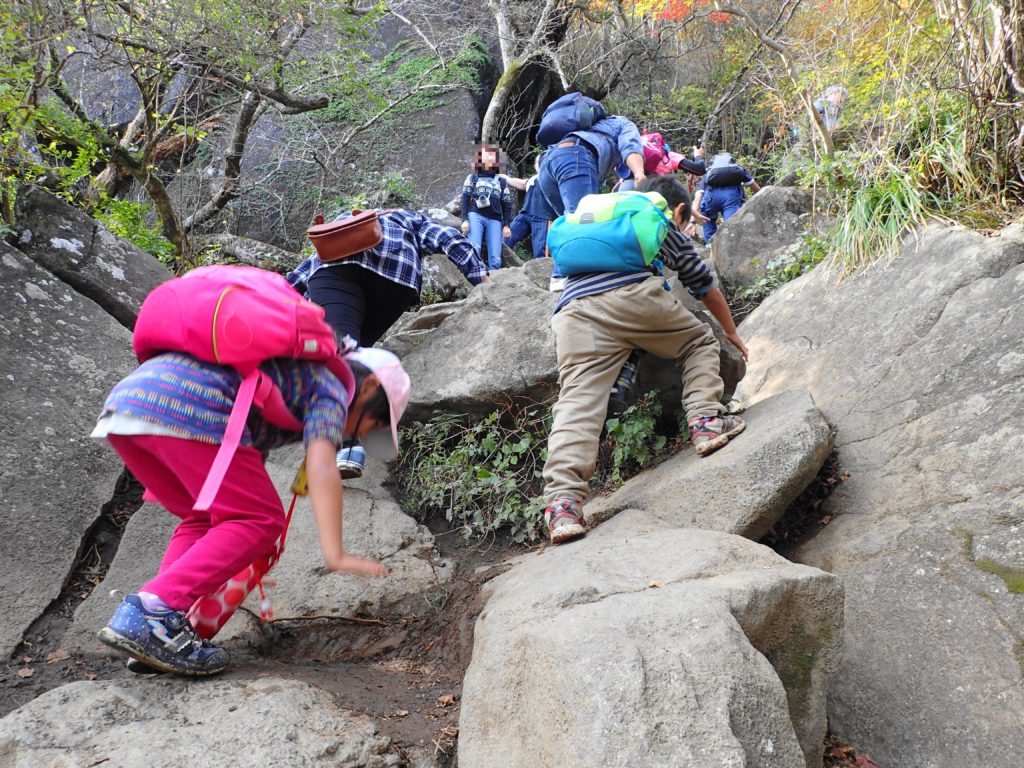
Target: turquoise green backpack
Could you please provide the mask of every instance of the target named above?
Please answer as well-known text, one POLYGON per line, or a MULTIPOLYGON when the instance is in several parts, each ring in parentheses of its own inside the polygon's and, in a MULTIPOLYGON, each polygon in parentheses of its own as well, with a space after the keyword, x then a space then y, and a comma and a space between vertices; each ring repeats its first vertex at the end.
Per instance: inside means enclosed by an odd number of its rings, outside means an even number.
POLYGON ((656 258, 669 230, 668 204, 660 194, 629 191, 604 194, 593 194, 583 197, 575 212, 561 216, 552 223, 548 235, 548 248, 560 273, 567 276, 598 272, 636 272, 649 268, 656 258))

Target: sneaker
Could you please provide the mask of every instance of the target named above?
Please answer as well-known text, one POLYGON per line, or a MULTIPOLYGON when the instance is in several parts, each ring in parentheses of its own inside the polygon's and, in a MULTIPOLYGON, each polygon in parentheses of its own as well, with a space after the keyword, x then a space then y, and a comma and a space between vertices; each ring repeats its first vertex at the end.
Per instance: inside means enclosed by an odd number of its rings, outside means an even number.
POLYGON ((731 438, 744 430, 746 425, 743 419, 738 416, 730 415, 722 415, 718 416, 705 416, 691 419, 688 423, 691 440, 698 455, 704 456, 724 446, 731 438))
POLYGON ((353 479, 361 477, 364 467, 366 457, 364 447, 355 444, 354 446, 343 448, 337 453, 336 464, 339 471, 343 479, 353 479))
POLYGON ((171 610, 147 611, 137 595, 127 595, 107 626, 99 631, 98 638, 103 643, 126 653, 157 670, 189 676, 205 676, 219 673, 228 665, 230 658, 227 652, 202 640, 196 633, 184 612, 171 610))
POLYGON ((552 277, 549 282, 549 292, 560 292, 564 290, 567 278, 565 277, 552 277))
POLYGON ((544 512, 544 518, 553 544, 559 544, 585 535, 585 529, 583 523, 582 506, 581 502, 569 499, 558 499, 547 507, 544 512))

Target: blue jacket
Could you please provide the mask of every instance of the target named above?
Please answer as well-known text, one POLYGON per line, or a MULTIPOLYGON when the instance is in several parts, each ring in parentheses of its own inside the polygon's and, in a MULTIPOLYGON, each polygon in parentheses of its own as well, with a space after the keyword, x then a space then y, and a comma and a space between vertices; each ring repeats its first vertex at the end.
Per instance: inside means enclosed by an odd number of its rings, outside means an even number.
POLYGON ((619 178, 627 178, 630 174, 624 163, 624 158, 633 153, 642 154, 642 145, 638 129, 631 121, 624 117, 612 115, 607 117, 593 125, 589 130, 575 131, 568 135, 578 137, 592 146, 598 152, 598 177, 603 180, 614 168, 619 178))

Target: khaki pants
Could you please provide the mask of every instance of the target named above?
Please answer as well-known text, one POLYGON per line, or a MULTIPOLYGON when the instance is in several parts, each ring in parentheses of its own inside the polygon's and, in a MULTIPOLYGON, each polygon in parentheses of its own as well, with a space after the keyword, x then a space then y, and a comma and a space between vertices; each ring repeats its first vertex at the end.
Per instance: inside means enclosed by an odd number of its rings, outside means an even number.
POLYGON ((682 359, 682 403, 687 419, 720 413, 724 386, 719 374, 719 345, 711 330, 664 288, 662 278, 653 276, 642 282, 599 294, 575 299, 552 318, 558 356, 560 393, 553 411, 553 423, 548 442, 549 455, 543 471, 545 504, 561 498, 583 501, 589 493, 588 483, 595 469, 601 431, 606 415, 609 394, 621 368, 634 348, 639 348, 665 359, 682 359))

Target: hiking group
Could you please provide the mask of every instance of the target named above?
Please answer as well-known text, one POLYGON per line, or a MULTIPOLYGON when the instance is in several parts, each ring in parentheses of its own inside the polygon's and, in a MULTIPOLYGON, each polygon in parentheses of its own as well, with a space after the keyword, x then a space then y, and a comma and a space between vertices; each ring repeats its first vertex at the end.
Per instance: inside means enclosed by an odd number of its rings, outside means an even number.
POLYGON ((281 555, 290 518, 263 463, 271 448, 302 441, 306 455, 292 490, 310 497, 326 570, 382 577, 389 572, 378 561, 346 552, 343 542, 343 480, 361 476, 366 455, 388 461, 398 455, 398 425, 409 399, 411 383, 397 356, 372 345, 420 298, 423 253, 443 252, 473 285, 490 282, 489 272, 500 267, 502 242, 519 242, 529 231, 535 258, 549 252, 555 262, 550 288, 559 292, 552 317, 560 382, 544 469, 544 523, 555 545, 585 534, 583 510, 606 416, 624 408, 624 390, 634 378, 640 353, 682 361, 682 402, 692 443, 700 457, 719 449, 746 427, 741 417, 725 413, 717 338, 670 291, 661 268, 676 270, 686 291, 703 302, 744 358, 748 356, 722 292, 689 237, 695 216, 687 186, 674 172, 705 173, 703 152, 696 148, 692 160, 672 152, 657 133, 643 138, 633 123, 579 94, 568 94, 550 105, 538 129, 537 175, 525 181, 501 175, 498 149, 480 146, 462 191, 463 233, 408 210, 355 211, 309 229, 316 252, 286 277, 250 267, 211 266, 197 269, 153 289, 141 307, 132 342, 140 365, 112 389, 91 436, 106 439, 153 500, 179 519, 154 578, 124 598, 98 639, 129 655, 128 668, 140 673, 169 672, 198 677, 218 673, 229 663, 228 653, 209 641, 281 555), (527 192, 522 212, 513 220, 510 187, 527 192), (614 173, 622 191, 600 194, 601 184, 614 173))

